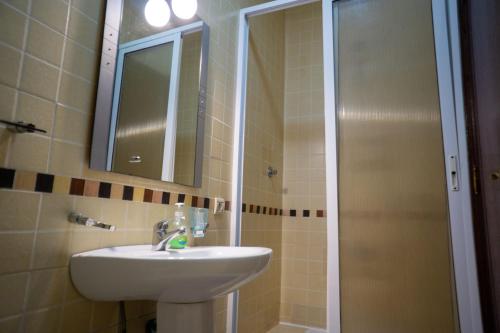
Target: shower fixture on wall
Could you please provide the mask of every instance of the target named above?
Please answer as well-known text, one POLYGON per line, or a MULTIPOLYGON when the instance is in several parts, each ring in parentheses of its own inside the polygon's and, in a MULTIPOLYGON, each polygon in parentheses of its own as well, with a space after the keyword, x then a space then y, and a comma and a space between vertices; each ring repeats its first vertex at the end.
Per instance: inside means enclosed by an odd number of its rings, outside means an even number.
POLYGON ((277 175, 278 174, 278 170, 274 168, 271 166, 269 166, 266 171, 267 176, 270 178, 272 178, 272 177, 277 175))

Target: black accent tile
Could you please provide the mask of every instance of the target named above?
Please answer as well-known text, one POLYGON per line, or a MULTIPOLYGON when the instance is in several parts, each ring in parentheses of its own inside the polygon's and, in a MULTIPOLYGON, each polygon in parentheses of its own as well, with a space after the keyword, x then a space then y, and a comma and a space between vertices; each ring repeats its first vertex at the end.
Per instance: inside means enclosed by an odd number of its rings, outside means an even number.
POLYGON ((242 205, 242 211, 243 213, 246 212, 246 205, 244 202, 242 205))
POLYGON ((229 201, 225 201, 225 211, 230 211, 231 209, 231 202, 229 201))
POLYGON ((13 188, 15 175, 15 170, 12 169, 0 168, 0 188, 13 188))
POLYGON ((180 193, 179 195, 178 193, 178 203, 184 203, 185 201, 185 194, 180 193))
POLYGON ((258 205, 257 204, 256 210, 256 214, 260 214, 260 208, 262 208, 258 205))
POLYGON ((99 190, 98 195, 100 198, 110 198, 111 194, 111 189, 112 185, 111 183, 101 182, 99 186, 99 190))
POLYGON ((290 212, 290 216, 295 217, 296 215, 296 210, 295 209, 291 209, 290 212))
POLYGON ((38 173, 36 179, 35 191, 37 192, 52 193, 54 180, 54 175, 38 173))
POLYGON ((279 211, 279 215, 282 216, 283 214, 283 209, 280 209, 279 211))
POLYGON ((135 187, 129 186, 124 186, 123 191, 123 195, 122 199, 124 200, 131 201, 133 200, 134 188, 135 187))
POLYGON ((206 209, 209 209, 210 205, 210 199, 208 198, 204 198, 204 203, 203 207, 206 209))
POLYGON ((162 195, 162 204, 167 204, 167 206, 170 202, 170 193, 168 192, 163 192, 162 195))
POLYGON ((310 217, 310 210, 303 210, 303 217, 310 217))
POLYGON ((265 215, 267 211, 267 207, 263 207, 263 214, 265 215))
POLYGON ((324 217, 324 211, 322 210, 317 210, 316 215, 318 217, 324 217))
POLYGON ((192 196, 191 205, 191 207, 198 207, 198 197, 196 196, 192 196))

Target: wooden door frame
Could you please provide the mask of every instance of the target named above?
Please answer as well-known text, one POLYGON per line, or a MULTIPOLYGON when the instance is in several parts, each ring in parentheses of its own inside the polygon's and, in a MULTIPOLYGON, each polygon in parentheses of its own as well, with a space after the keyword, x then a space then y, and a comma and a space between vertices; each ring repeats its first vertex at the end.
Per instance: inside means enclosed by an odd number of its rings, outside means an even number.
MULTIPOLYGON (((484 177, 482 165, 478 123, 478 113, 477 96, 475 90, 475 80, 472 25, 469 15, 474 15, 470 7, 471 2, 476 0, 459 0, 460 33, 461 39, 462 66, 465 118, 467 129, 467 144, 470 168, 471 195, 477 264, 484 332, 495 332, 499 330, 500 326, 496 317, 498 305, 495 301, 495 291, 496 287, 494 283, 492 268, 493 263, 490 253, 491 246, 488 236, 488 223, 485 213, 485 203, 480 180, 484 177)), ((500 31, 496 32, 500 39, 500 31)))

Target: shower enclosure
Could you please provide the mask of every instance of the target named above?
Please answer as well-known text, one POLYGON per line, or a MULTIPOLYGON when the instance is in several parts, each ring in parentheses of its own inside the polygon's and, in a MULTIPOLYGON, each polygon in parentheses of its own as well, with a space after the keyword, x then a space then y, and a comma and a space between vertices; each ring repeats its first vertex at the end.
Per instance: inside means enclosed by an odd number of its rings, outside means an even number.
MULTIPOLYGON (((470 195, 461 87, 456 0, 322 0, 322 73, 324 80, 323 132, 315 130, 324 137, 324 168, 326 172, 326 210, 315 207, 326 219, 328 237, 327 332, 338 333, 482 332, 469 199, 470 195)), ((310 6, 315 1, 293 0, 278 0, 241 10, 240 17, 233 176, 233 201, 238 209, 233 212, 231 241, 235 245, 263 245, 257 232, 246 226, 248 183, 252 183, 252 201, 263 191, 269 193, 263 197, 275 206, 284 206, 285 216, 271 222, 252 215, 250 224, 271 228, 276 264, 267 281, 276 281, 281 274, 281 297, 276 290, 269 290, 267 296, 281 299, 278 310, 275 305, 265 315, 269 323, 279 312, 278 321, 300 322, 301 311, 290 312, 285 298, 288 277, 295 272, 287 267, 287 231, 290 226, 299 232, 317 227, 312 220, 292 222, 288 216, 307 213, 291 210, 287 200, 287 177, 275 179, 275 188, 264 188, 270 184, 258 180, 266 175, 262 163, 248 163, 248 154, 257 148, 246 127, 270 126, 266 116, 276 123, 284 123, 285 139, 271 146, 282 153, 272 154, 274 164, 287 169, 287 114, 293 114, 297 103, 287 103, 288 86, 293 84, 286 71, 294 53, 303 53, 297 46, 289 47, 285 26, 284 64, 279 64, 280 22, 294 6, 310 6), (255 85, 256 58, 268 64, 267 57, 273 57, 275 71, 264 85, 255 85), (266 38, 275 38, 267 44, 259 40, 257 32, 265 26, 264 17, 273 15, 266 38), (271 91, 275 93, 270 100, 275 101, 266 109, 251 104, 256 96, 264 100, 271 91), (249 178, 247 172, 256 168, 264 171, 249 178), (279 117, 272 117, 272 111, 284 109, 279 117), (254 53, 270 44, 273 49, 254 53), (285 83, 277 79, 284 70, 285 83), (254 110, 260 110, 263 116, 255 117, 254 110), (254 26, 260 19, 262 27, 254 26)), ((243 301, 234 296, 228 325, 235 332, 239 310, 247 314, 247 305, 241 305, 248 295, 243 295, 243 301)), ((305 264, 296 268, 306 277, 307 285, 302 289, 307 291, 310 285, 309 271, 311 256, 304 256, 305 264)), ((309 136, 300 132, 292 139, 297 146, 306 145, 309 136)), ((319 31, 307 32, 296 29, 301 39, 316 38, 319 31)), ((311 86, 302 64, 299 86, 311 86)), ((301 176, 301 180, 310 185, 313 179, 301 176)), ((301 98, 311 98, 313 89, 304 94, 301 98)), ((313 310, 302 308, 309 316, 314 317, 313 310)), ((298 157, 310 161, 313 157, 306 154, 298 157)), ((300 298, 304 293, 297 292, 293 297, 300 298)), ((318 236, 327 231, 317 228, 318 236)))

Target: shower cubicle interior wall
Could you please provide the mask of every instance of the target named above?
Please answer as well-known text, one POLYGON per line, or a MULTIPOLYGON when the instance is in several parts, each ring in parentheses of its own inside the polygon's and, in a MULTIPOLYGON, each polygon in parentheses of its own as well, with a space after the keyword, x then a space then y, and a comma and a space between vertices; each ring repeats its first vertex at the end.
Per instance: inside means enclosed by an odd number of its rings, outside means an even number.
POLYGON ((272 248, 274 252, 270 269, 260 277, 241 289, 239 299, 238 322, 238 332, 266 332, 280 322, 285 322, 312 327, 326 328, 326 224, 323 93, 322 32, 321 1, 277 12, 249 18, 248 71, 245 130, 241 243, 245 246, 264 246, 272 248), (276 168, 277 175, 270 177, 266 174, 268 167, 276 168))

